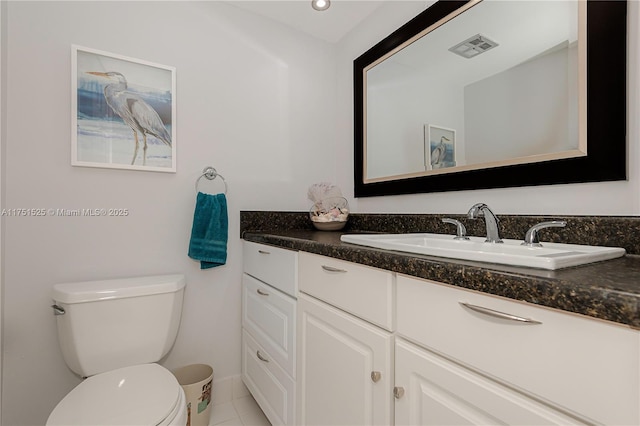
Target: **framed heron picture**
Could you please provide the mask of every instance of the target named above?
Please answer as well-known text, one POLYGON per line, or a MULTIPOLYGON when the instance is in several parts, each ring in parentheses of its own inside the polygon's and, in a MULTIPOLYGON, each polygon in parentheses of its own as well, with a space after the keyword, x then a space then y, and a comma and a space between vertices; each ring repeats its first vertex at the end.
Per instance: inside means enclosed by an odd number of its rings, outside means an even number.
POLYGON ((456 130, 433 125, 424 125, 424 131, 425 139, 424 143, 425 149, 425 170, 433 170, 456 166, 455 139, 456 130))
POLYGON ((79 166, 169 172, 176 172, 176 83, 175 68, 93 49, 72 45, 72 166, 79 166))

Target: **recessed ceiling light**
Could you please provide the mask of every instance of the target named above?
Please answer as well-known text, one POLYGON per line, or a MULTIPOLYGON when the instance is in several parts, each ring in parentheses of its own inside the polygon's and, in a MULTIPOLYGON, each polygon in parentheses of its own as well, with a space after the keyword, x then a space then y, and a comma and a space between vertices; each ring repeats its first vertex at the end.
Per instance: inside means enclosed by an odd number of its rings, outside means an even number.
POLYGON ((327 10, 330 6, 331 3, 330 0, 312 0, 311 2, 312 8, 318 11, 322 11, 327 10))

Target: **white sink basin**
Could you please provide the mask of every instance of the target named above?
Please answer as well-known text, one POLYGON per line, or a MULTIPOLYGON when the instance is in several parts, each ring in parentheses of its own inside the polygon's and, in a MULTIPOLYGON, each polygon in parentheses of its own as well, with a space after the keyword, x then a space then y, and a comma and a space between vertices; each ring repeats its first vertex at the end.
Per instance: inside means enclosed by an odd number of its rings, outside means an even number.
POLYGON ((542 242, 543 247, 529 247, 521 245, 522 241, 505 239, 501 244, 484 243, 484 237, 470 237, 470 240, 455 240, 452 235, 422 233, 418 234, 347 234, 340 236, 343 242, 383 249, 450 258, 553 270, 621 257, 626 253, 624 248, 552 243, 542 242))

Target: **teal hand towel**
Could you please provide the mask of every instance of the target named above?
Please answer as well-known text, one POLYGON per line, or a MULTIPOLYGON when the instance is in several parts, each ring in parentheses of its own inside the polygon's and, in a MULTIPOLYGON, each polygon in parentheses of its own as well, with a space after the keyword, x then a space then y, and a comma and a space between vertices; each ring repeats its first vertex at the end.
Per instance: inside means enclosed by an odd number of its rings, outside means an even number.
POLYGON ((198 192, 197 196, 188 255, 192 259, 199 260, 201 264, 201 269, 207 269, 226 264, 227 255, 228 227, 227 201, 225 194, 216 194, 214 195, 198 192))

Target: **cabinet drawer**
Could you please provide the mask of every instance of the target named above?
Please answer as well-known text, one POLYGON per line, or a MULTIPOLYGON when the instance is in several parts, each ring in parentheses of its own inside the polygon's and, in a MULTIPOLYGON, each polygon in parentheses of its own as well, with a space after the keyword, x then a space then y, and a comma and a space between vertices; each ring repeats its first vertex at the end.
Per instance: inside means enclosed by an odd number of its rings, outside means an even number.
POLYGON ((639 424, 640 378, 640 332, 614 324, 576 315, 418 279, 398 275, 397 292, 398 303, 397 316, 398 333, 415 342, 500 380, 595 421, 610 424, 639 424), (540 323, 529 323, 499 318, 464 307, 460 302, 487 309, 534 320, 540 323))
POLYGON ((243 330, 242 349, 242 375, 243 381, 272 425, 295 425, 295 383, 276 363, 271 361, 270 354, 255 341, 247 332, 243 330))
POLYGON ((394 277, 391 272, 317 255, 300 252, 299 257, 299 280, 300 290, 304 292, 383 328, 389 331, 393 331, 395 326, 394 309, 395 297, 395 284, 394 277))
POLYGON ((243 241, 243 257, 244 271, 258 279, 265 282, 291 296, 296 297, 297 289, 297 252, 247 241, 243 241))
POLYGON ((290 376, 295 377, 295 345, 294 341, 296 326, 296 303, 294 299, 265 284, 246 274, 243 274, 242 311, 242 324, 264 349, 269 352, 273 360, 279 364, 290 376))

